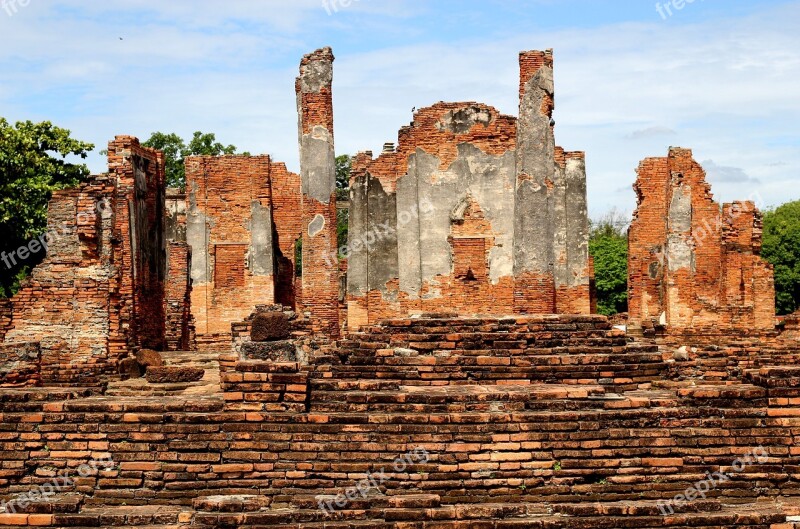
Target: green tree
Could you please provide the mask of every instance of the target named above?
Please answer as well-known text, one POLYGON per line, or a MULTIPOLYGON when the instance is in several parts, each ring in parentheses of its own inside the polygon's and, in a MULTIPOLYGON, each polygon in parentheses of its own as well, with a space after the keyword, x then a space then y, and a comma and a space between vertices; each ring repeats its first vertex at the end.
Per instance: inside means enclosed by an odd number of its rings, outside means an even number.
POLYGON ((54 126, 51 122, 34 123, 30 121, 18 122, 12 126, 5 118, 0 118, 0 230, 3 234, 0 249, 4 258, 0 263, 0 296, 7 297, 13 294, 29 268, 39 263, 44 258, 44 252, 37 252, 25 261, 5 257, 45 232, 47 225, 47 207, 53 191, 73 187, 86 180, 90 173, 86 164, 68 162, 68 155, 85 159, 95 145, 70 138, 71 131, 54 126))
MULTIPOLYGON (((205 133, 198 131, 193 134, 192 138, 187 145, 182 138, 174 133, 154 132, 147 141, 143 142, 144 146, 157 149, 163 151, 165 156, 165 166, 167 183, 169 187, 185 188, 185 170, 184 159, 189 156, 216 156, 237 154, 237 148, 233 145, 225 145, 217 141, 215 133, 205 133)), ((250 155, 244 151, 243 155, 250 155)))
POLYGON ((177 187, 181 189, 185 187, 185 180, 184 153, 187 149, 185 144, 182 138, 174 133, 167 134, 159 132, 154 132, 147 141, 143 142, 144 146, 162 151, 164 153, 166 178, 168 187, 177 187))
POLYGON ((800 308, 800 201, 794 201, 783 205, 775 209, 766 211, 764 215, 762 256, 769 262, 774 265, 775 273, 776 301, 776 310, 779 315, 792 313, 800 308))
POLYGON ((612 315, 627 311, 627 267, 628 255, 627 218, 613 210, 598 221, 592 223, 589 251, 594 260, 596 286, 598 302, 598 313, 606 315, 612 315))
MULTIPOLYGON (((349 185, 352 166, 352 157, 348 155, 341 155, 336 157, 335 161, 336 173, 337 200, 345 201, 349 200, 349 185)), ((349 209, 337 209, 337 247, 341 248, 347 245, 348 240, 349 222, 349 209)))
POLYGON ((337 189, 349 189, 349 182, 352 165, 352 157, 348 155, 340 155, 335 158, 336 176, 336 185, 337 189))

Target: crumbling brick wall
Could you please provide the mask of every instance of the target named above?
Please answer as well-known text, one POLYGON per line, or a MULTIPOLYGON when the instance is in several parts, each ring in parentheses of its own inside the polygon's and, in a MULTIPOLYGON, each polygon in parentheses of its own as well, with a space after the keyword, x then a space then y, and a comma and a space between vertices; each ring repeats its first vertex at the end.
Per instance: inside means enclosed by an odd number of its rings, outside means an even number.
POLYGON ((47 244, 47 257, 34 270, 13 300, 13 322, 5 337, 7 343, 40 343, 42 380, 47 383, 91 382, 100 374, 113 371, 118 360, 135 347, 162 349, 165 343, 164 288, 166 257, 164 242, 164 167, 161 153, 141 146, 136 138, 119 136, 109 143, 109 174, 95 177, 77 188, 54 192, 48 208, 48 235, 40 239, 47 244))
POLYGON ((10 300, 11 299, 0 299, 0 344, 4 339, 7 332, 11 327, 13 315, 13 307, 10 300))
POLYGON ((348 253, 348 325, 351 329, 393 316, 443 310, 464 314, 564 313, 587 314, 591 312, 591 270, 588 249, 585 154, 565 151, 555 146, 553 128, 552 52, 523 52, 520 57, 521 79, 520 119, 503 115, 494 108, 480 103, 440 103, 417 112, 411 125, 401 129, 397 149, 390 143, 376 160, 369 152, 358 154, 353 162, 348 253))
POLYGON ((170 241, 167 248, 168 271, 165 289, 164 311, 165 315, 165 333, 166 351, 184 351, 196 349, 192 339, 194 328, 194 322, 191 312, 191 248, 186 242, 170 241))
POLYGON ((71 370, 103 371, 109 362, 109 339, 119 328, 113 330, 110 315, 112 311, 111 294, 120 278, 116 275, 112 262, 111 242, 113 227, 113 215, 104 215, 111 210, 101 210, 97 204, 114 204, 116 200, 116 183, 112 178, 98 177, 78 188, 55 192, 48 207, 48 240, 47 257, 32 272, 12 301, 14 309, 13 325, 4 339, 9 343, 37 342, 41 344, 41 360, 45 381, 60 379, 71 370))
POLYGON ((282 163, 273 163, 271 167, 270 180, 272 192, 273 217, 275 229, 276 276, 275 295, 275 302, 287 307, 296 308, 299 301, 300 295, 295 286, 295 269, 296 265, 295 250, 295 245, 302 236, 303 228, 301 203, 302 197, 300 175, 287 170, 286 165, 282 163))
POLYGON ((672 148, 666 158, 650 158, 640 163, 635 190, 639 201, 629 233, 629 298, 630 326, 634 330, 650 322, 662 323, 672 332, 708 328, 773 330, 775 326, 775 302, 774 283, 771 266, 760 258, 761 242, 761 215, 752 202, 737 202, 720 206, 713 198, 702 167, 694 161, 690 149, 672 148))
POLYGON ((114 219, 114 237, 121 242, 119 260, 121 268, 118 298, 112 298, 112 304, 120 303, 119 321, 112 321, 112 327, 119 330, 112 334, 112 358, 122 357, 127 348, 120 348, 123 335, 127 346, 143 347, 158 350, 164 349, 164 282, 166 274, 166 246, 164 225, 166 184, 164 158, 163 152, 141 146, 138 139, 128 136, 117 136, 108 146, 108 171, 117 181, 115 214, 114 219), (126 331, 126 324, 132 328, 132 333, 126 331), (132 296, 132 303, 124 302, 132 296))

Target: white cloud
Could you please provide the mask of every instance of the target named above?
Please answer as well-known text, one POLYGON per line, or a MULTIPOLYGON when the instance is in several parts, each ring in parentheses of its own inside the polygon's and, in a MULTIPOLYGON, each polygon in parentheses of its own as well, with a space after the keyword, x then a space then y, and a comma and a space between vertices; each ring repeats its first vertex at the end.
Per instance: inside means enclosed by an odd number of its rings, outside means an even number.
POLYGON ((712 160, 706 160, 701 163, 707 175, 708 180, 712 183, 716 182, 735 183, 747 183, 745 182, 759 183, 757 179, 754 179, 747 175, 743 169, 737 167, 721 166, 717 164, 712 160))
MULTIPOLYGON (((652 23, 628 23, 592 29, 517 32, 501 38, 466 32, 460 41, 420 42, 431 36, 417 31, 412 17, 427 9, 425 2, 361 0, 328 17, 320 0, 253 2, 248 0, 175 2, 92 0, 73 6, 35 2, 12 18, 0 17, 5 46, 0 62, 0 113, 12 119, 51 119, 74 130, 75 136, 102 144, 118 133, 145 136, 154 130, 175 131, 188 137, 194 129, 217 133, 219 139, 255 153, 266 152, 298 169, 294 80, 301 55, 325 44, 329 34, 348 42, 348 51, 336 50, 334 95, 337 151, 378 150, 385 141, 395 141, 398 129, 411 121, 411 110, 443 100, 477 100, 516 115, 518 79, 517 51, 555 47, 557 140, 567 149, 587 151, 591 211, 596 216, 613 206, 630 211, 635 206, 631 186, 639 160, 649 156, 665 156, 671 144, 694 148, 697 159, 712 160, 724 170, 713 191, 722 200, 741 198, 757 187, 769 204, 795 198, 799 160, 796 122, 800 119, 800 34, 796 29, 800 8, 797 2, 744 18, 712 19, 693 25, 666 24, 655 16, 652 23), (360 30, 408 33, 411 44, 371 49, 368 38, 358 39, 360 30)), ((94 156, 91 168, 102 171, 102 160, 94 156)))
POLYGON ((676 134, 674 130, 668 127, 660 126, 653 126, 647 128, 634 130, 634 131, 626 135, 625 138, 631 140, 637 140, 665 136, 672 136, 676 134))

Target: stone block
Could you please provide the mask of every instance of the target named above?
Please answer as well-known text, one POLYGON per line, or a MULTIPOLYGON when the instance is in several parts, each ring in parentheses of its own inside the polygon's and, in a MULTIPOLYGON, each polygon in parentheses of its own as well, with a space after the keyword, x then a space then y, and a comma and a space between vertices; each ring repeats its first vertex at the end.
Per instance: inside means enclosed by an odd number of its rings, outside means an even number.
POLYGON ((278 340, 283 340, 289 337, 291 329, 288 317, 281 312, 265 312, 263 313, 258 313, 253 317, 251 332, 251 340, 254 342, 264 342, 278 340))

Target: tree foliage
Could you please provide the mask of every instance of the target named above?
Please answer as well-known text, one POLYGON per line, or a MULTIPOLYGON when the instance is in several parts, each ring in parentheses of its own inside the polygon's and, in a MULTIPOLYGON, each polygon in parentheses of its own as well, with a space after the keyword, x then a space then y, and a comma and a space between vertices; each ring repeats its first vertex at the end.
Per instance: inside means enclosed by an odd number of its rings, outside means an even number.
POLYGON ((349 182, 352 165, 352 157, 349 155, 340 155, 335 158, 336 176, 336 185, 337 189, 349 189, 349 182))
POLYGON ((788 314, 800 309, 800 201, 793 201, 764 213, 764 223, 762 256, 769 262, 775 266, 776 308, 778 314, 788 314))
MULTIPOLYGON (((178 134, 170 133, 154 132, 147 141, 143 142, 144 146, 164 151, 167 186, 185 189, 185 170, 184 159, 189 156, 215 156, 237 154, 237 148, 233 145, 225 145, 217 141, 215 133, 205 133, 198 131, 193 134, 192 138, 187 144, 178 134)), ((243 155, 249 155, 246 151, 243 155)))
POLYGON ((594 260, 596 286, 598 302, 598 313, 606 315, 612 315, 627 311, 627 265, 628 257, 627 218, 613 209, 601 219, 592 223, 589 251, 594 260))
MULTIPOLYGON (((12 126, 5 118, 0 118, 0 231, 3 235, 0 245, 0 251, 10 253, 42 234, 47 226, 47 206, 53 191, 73 187, 88 178, 90 169, 84 164, 67 161, 68 155, 85 159, 95 145, 71 138, 70 131, 55 126, 49 122, 34 123, 30 121, 18 122, 12 126)), ((15 292, 27 269, 39 263, 45 254, 40 251, 24 262, 18 259, 16 265, 7 266, 5 262, 0 262, 0 296, 7 297, 15 292)))
MULTIPOLYGON (((352 157, 348 155, 341 155, 336 157, 336 178, 337 200, 349 200, 349 185, 352 166, 352 157)), ((349 210, 345 209, 337 209, 337 247, 341 248, 346 246, 348 242, 349 222, 349 210)))

